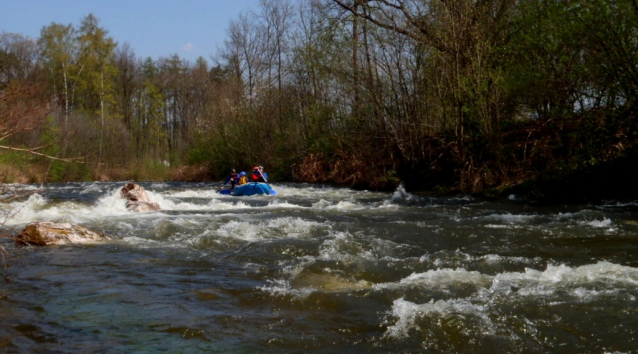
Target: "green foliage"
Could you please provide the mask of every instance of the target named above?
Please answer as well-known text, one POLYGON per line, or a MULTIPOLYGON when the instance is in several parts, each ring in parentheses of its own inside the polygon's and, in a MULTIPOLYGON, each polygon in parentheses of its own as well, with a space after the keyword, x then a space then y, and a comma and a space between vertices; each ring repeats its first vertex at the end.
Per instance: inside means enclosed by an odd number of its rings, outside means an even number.
MULTIPOLYGON (((44 28, 38 41, 41 51, 40 64, 48 75, 48 97, 54 98, 54 109, 41 134, 33 132, 16 137, 19 146, 47 145, 42 152, 59 157, 87 156, 87 161, 101 161, 101 165, 71 165, 9 153, 0 154, 0 162, 47 165, 50 180, 89 179, 109 173, 140 179, 160 179, 195 171, 210 171, 213 179, 223 179, 231 168, 249 169, 255 164, 264 165, 274 180, 331 181, 366 188, 393 188, 401 181, 409 188, 474 191, 489 189, 492 195, 505 186, 542 176, 555 182, 577 171, 592 171, 635 154, 638 99, 638 13, 633 0, 544 1, 417 1, 402 10, 387 5, 393 2, 374 0, 353 3, 356 8, 343 12, 317 2, 298 1, 301 11, 290 11, 287 2, 262 3, 262 13, 245 14, 231 24, 228 37, 213 68, 201 57, 193 65, 177 56, 139 61, 129 47, 120 48, 91 13, 78 26, 53 24, 44 28), (179 169, 185 164, 197 167, 179 169)), ((30 61, 17 58, 12 51, 0 46, 5 79, 30 61)))
MULTIPOLYGON (((54 117, 50 116, 46 119, 40 138, 40 145, 43 146, 42 152, 48 156, 59 157, 61 152, 60 141, 60 136, 58 127, 54 117)), ((48 171, 47 169, 48 176, 47 180, 51 182, 58 182, 62 181, 66 172, 67 163, 61 161, 42 158, 42 162, 48 164, 48 171)))
POLYGON ((145 180, 166 180, 169 172, 169 167, 161 163, 151 161, 147 161, 140 167, 143 172, 142 179, 145 180))
POLYGON ((89 112, 96 113, 100 112, 104 104, 113 100, 112 94, 113 86, 113 82, 110 78, 115 75, 116 69, 112 62, 113 52, 116 44, 112 38, 107 37, 108 31, 103 28, 99 27, 99 22, 97 18, 90 13, 83 19, 78 32, 77 42, 78 48, 78 61, 82 63, 82 71, 78 73, 77 79, 78 101, 82 104, 83 108, 89 112))
POLYGON ((0 153, 0 182, 13 182, 17 176, 15 175, 14 171, 25 171, 30 166, 37 163, 38 158, 34 155, 18 151, 2 150, 0 153))
POLYGON ((237 165, 237 161, 233 157, 232 149, 229 145, 232 143, 227 143, 219 137, 215 136, 201 134, 196 137, 195 141, 186 153, 186 163, 192 165, 203 165, 208 166, 213 173, 212 179, 220 179, 225 177, 231 168, 242 168, 237 165))
POLYGON ((63 168, 64 168, 63 172, 62 177, 59 181, 93 181, 93 168, 90 164, 72 163, 64 163, 63 168))

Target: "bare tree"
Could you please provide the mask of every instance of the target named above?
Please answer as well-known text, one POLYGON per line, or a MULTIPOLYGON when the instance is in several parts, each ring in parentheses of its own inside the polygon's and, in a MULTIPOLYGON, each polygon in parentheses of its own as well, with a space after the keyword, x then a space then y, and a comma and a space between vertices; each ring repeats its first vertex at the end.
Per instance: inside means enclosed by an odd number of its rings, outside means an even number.
POLYGON ((287 37, 293 24, 294 7, 286 0, 261 0, 262 16, 265 27, 265 32, 267 36, 265 43, 269 57, 268 62, 268 83, 272 82, 273 70, 275 70, 277 95, 277 112, 280 128, 283 127, 282 96, 283 78, 285 75, 284 66, 288 50, 288 41, 287 37))
POLYGON ((268 69, 268 61, 265 55, 265 33, 259 27, 256 22, 251 19, 248 14, 241 14, 239 19, 230 23, 228 33, 229 38, 225 42, 221 57, 229 63, 235 66, 233 69, 239 76, 243 80, 246 87, 246 96, 251 104, 254 103, 260 88, 267 77, 268 69))
POLYGON ((71 162, 78 162, 82 158, 62 158, 45 154, 40 151, 49 145, 23 148, 19 148, 5 142, 11 138, 23 133, 36 130, 40 130, 45 119, 51 108, 50 102, 40 86, 25 84, 20 85, 11 86, 0 93, 0 149, 24 152, 45 157, 50 159, 71 162))

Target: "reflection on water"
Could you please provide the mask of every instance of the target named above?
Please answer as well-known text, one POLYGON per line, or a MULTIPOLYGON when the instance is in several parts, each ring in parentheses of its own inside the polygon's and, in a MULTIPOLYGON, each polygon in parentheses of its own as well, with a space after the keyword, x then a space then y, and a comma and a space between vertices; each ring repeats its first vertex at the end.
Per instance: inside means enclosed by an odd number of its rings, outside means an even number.
POLYGON ((7 352, 208 352, 230 353, 277 352, 465 352, 469 353, 552 352, 630 352, 638 347, 636 298, 638 294, 638 203, 544 207, 513 197, 502 202, 487 202, 465 196, 438 198, 417 196, 400 189, 393 193, 378 193, 315 185, 275 184, 278 196, 235 197, 218 195, 214 183, 142 183, 161 211, 138 214, 128 212, 118 194, 123 183, 72 183, 41 186, 15 186, 33 192, 29 197, 0 206, 4 215, 12 215, 5 224, 18 230, 32 220, 46 220, 75 223, 104 232, 115 239, 108 243, 40 248, 18 248, 4 239, 12 282, 0 286, 0 349, 7 352))

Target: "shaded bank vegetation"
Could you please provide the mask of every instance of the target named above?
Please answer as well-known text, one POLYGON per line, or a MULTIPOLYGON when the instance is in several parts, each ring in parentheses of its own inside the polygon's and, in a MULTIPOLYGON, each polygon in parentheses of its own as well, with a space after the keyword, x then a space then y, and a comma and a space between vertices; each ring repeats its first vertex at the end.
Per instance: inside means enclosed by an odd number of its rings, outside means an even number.
POLYGON ((449 1, 343 0, 287 1, 262 1, 259 8, 230 21, 224 44, 212 58, 212 65, 202 57, 192 64, 176 55, 156 60, 138 58, 128 45, 116 43, 90 14, 78 26, 54 24, 44 27, 37 40, 3 32, 0 42, 0 90, 4 96, 16 92, 23 96, 19 104, 5 99, 0 107, 3 121, 18 107, 40 107, 23 113, 30 125, 2 137, 2 145, 36 151, 63 159, 82 157, 87 164, 72 164, 35 155, 0 152, 5 176, 20 172, 52 181, 86 179, 169 179, 192 180, 221 179, 230 168, 249 168, 254 164, 264 164, 273 180, 341 183, 361 188, 388 189, 403 181, 410 190, 454 190, 493 194, 516 192, 569 198, 588 193, 597 197, 628 197, 620 181, 631 184, 637 160, 638 6, 633 0, 546 1, 542 0, 453 0, 449 1))

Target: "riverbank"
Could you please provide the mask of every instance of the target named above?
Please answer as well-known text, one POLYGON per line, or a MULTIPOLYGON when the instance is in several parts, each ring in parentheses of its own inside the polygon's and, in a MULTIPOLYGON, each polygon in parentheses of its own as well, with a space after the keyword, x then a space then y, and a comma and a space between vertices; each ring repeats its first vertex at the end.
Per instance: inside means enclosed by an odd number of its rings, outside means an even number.
MULTIPOLYGON (((349 187, 359 190, 367 190, 392 192, 401 184, 411 193, 436 196, 448 196, 462 193, 489 199, 507 198, 512 195, 546 204, 567 203, 600 202, 612 200, 638 200, 638 192, 634 185, 638 179, 638 153, 632 150, 617 158, 595 164, 581 164, 580 168, 559 168, 537 173, 531 177, 517 176, 474 192, 460 188, 451 169, 425 173, 415 170, 402 170, 399 174, 388 167, 375 166, 369 175, 350 172, 346 170, 339 171, 331 170, 329 165, 324 163, 322 168, 311 169, 307 166, 299 166, 307 173, 271 173, 271 180, 281 182, 324 183, 349 187)), ((97 169, 90 165, 67 163, 17 160, 13 164, 4 159, 4 163, 0 164, 0 178, 3 183, 18 183, 22 184, 54 182, 121 181, 146 181, 205 182, 218 181, 224 179, 224 173, 202 164, 171 167, 163 164, 144 164, 134 167, 118 167, 97 169), (55 172, 64 169, 68 172, 64 174, 55 172)), ((356 165, 351 169, 356 172, 356 165)), ((315 162, 314 166, 321 165, 315 162)))
MULTIPOLYGON (((496 185, 471 194, 454 186, 440 186, 425 189, 423 185, 413 184, 404 187, 413 194, 442 197, 460 194, 467 194, 486 199, 493 200, 515 196, 546 204, 595 202, 633 200, 638 200, 638 192, 633 186, 638 180, 638 158, 631 156, 593 167, 580 169, 569 172, 555 171, 545 173, 517 184, 496 185)), ((204 166, 182 166, 174 168, 157 168, 151 171, 138 171, 134 173, 123 169, 113 169, 93 174, 84 179, 62 179, 54 182, 121 181, 147 181, 164 182, 168 181, 183 182, 206 182, 217 181, 210 169, 204 166)), ((0 164, 0 177, 4 183, 15 183, 24 184, 53 182, 48 180, 46 166, 36 165, 18 167, 0 164)), ((391 180, 386 181, 381 189, 378 184, 374 186, 359 180, 354 185, 351 181, 313 180, 283 180, 279 178, 272 179, 281 182, 324 183, 349 187, 359 190, 394 191, 402 182, 399 176, 394 176, 391 180)))

